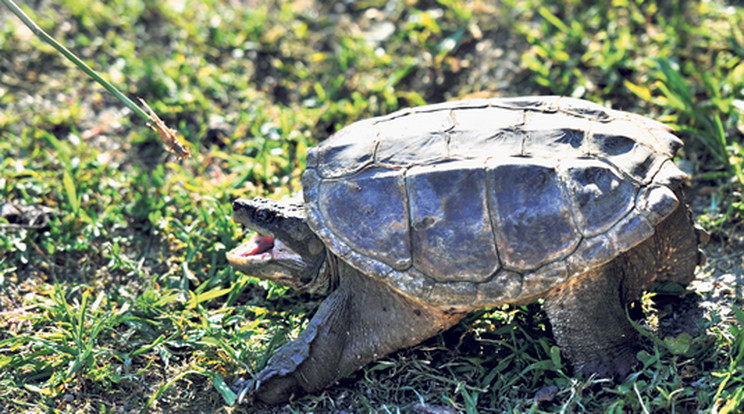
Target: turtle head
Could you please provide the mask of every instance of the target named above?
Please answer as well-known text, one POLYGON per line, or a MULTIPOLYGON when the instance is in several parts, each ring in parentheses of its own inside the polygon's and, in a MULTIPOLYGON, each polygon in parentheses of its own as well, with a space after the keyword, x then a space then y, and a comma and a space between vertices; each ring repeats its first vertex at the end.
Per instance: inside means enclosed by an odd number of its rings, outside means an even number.
POLYGON ((273 281, 283 285, 311 292, 321 292, 327 289, 329 280, 325 266, 326 250, 324 245, 307 224, 303 202, 296 200, 277 201, 261 198, 255 198, 251 200, 239 199, 233 202, 233 219, 249 230, 256 231, 254 237, 227 253, 227 260, 235 268, 246 274, 273 281))

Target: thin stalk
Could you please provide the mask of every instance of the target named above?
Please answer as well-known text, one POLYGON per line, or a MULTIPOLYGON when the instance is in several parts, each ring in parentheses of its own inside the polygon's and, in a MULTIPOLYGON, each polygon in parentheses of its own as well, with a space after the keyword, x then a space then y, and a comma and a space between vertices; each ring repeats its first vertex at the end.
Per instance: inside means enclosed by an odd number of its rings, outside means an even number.
POLYGON ((50 36, 32 20, 11 0, 0 0, 38 37, 53 47, 100 84, 144 120, 148 122, 151 120, 150 116, 141 108, 112 85, 101 77, 91 68, 65 47, 50 36))
POLYGON ((49 35, 43 30, 15 4, 14 0, 0 0, 15 15, 38 37, 53 47, 107 90, 144 120, 146 121, 149 127, 158 132, 168 151, 175 153, 179 159, 190 157, 190 152, 178 138, 175 130, 168 128, 152 109, 140 98, 140 101, 148 111, 148 112, 124 95, 115 87, 104 79, 95 71, 73 53, 49 35))

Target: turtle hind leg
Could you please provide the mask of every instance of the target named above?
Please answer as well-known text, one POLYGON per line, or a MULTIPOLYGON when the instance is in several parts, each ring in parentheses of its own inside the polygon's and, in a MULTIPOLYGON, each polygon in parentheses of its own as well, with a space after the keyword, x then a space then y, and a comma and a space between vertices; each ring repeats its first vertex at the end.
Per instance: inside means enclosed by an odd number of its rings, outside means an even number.
POLYGON ((656 227, 654 236, 602 266, 573 279, 549 292, 543 305, 550 319, 556 341, 577 370, 586 374, 597 373, 603 376, 625 377, 637 363, 636 354, 639 349, 639 335, 626 318, 625 304, 637 300, 642 292, 658 281, 673 281, 686 286, 694 277, 694 269, 703 260, 697 245, 705 241, 705 234, 696 231, 689 210, 684 203, 684 196, 679 192, 680 206, 656 227))
POLYGON ((602 377, 624 378, 637 364, 636 352, 640 349, 638 345, 639 335, 626 318, 625 299, 621 291, 620 280, 615 274, 611 274, 612 266, 606 266, 569 281, 565 284, 552 290, 545 298, 543 308, 549 316, 554 336, 562 352, 572 364, 575 370, 588 376, 595 373, 602 377))
POLYGON ((339 286, 322 304, 308 325, 296 339, 277 350, 265 369, 258 373, 254 382, 243 386, 239 393, 240 397, 250 393, 253 398, 270 403, 280 403, 294 396, 317 391, 350 374, 372 361, 394 351, 417 344, 457 323, 465 314, 448 314, 403 296, 384 284, 371 277, 365 276, 347 265, 339 263, 339 286))

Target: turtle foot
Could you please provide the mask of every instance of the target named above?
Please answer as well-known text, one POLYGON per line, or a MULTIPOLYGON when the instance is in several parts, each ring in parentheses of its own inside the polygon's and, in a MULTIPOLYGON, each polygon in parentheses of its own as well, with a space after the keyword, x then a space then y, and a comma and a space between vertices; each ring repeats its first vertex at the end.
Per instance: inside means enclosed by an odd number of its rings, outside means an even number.
POLYGON ((608 351, 602 355, 596 355, 590 359, 580 359, 573 361, 573 365, 576 371, 582 373, 587 379, 590 375, 595 374, 599 377, 604 378, 611 378, 622 381, 637 367, 639 362, 637 358, 637 347, 633 345, 625 345, 608 351))
MULTIPOLYGON (((278 376, 262 381, 257 379, 247 380, 240 378, 233 385, 233 390, 237 395, 237 403, 251 405, 254 401, 259 400, 269 404, 276 404, 290 399, 293 395, 297 395, 302 393, 300 385, 292 376, 278 376)), ((264 374, 264 370, 259 375, 264 374)))

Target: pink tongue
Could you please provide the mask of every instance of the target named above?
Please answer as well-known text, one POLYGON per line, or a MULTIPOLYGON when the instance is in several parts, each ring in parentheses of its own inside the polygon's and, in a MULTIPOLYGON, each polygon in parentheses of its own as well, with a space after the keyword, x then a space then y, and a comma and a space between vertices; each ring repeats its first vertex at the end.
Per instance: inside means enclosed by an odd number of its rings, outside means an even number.
POLYGON ((256 255, 261 254, 270 250, 274 247, 274 238, 269 236, 265 236, 257 234, 255 238, 255 242, 257 242, 256 247, 252 251, 247 254, 249 255, 256 255))

